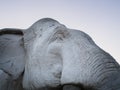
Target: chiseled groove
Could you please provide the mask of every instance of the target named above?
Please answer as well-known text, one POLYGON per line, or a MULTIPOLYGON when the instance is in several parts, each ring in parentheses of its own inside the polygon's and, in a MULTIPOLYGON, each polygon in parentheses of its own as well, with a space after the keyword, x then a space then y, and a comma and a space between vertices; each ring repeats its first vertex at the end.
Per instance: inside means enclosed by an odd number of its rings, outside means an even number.
POLYGON ((99 75, 97 76, 99 78, 100 77, 103 78, 103 79, 100 80, 101 81, 104 80, 104 79, 106 76, 109 77, 111 75, 107 73, 111 73, 111 74, 116 72, 116 69, 114 67, 110 67, 110 69, 109 70, 104 70, 104 71, 102 71, 101 73, 99 73, 99 75), (104 76, 102 77, 102 76, 104 76), (104 78, 103 77, 104 77, 104 78))
POLYGON ((0 68, 2 71, 11 77, 12 77, 12 74, 11 74, 2 68, 0 68))
MULTIPOLYGON (((99 67, 100 68, 96 67, 97 68, 93 70, 95 70, 94 74, 98 72, 102 72, 104 70, 108 70, 112 68, 114 71, 114 69, 117 70, 117 66, 116 66, 113 64, 110 65, 112 66, 107 66, 106 64, 103 66, 102 67, 102 63, 99 67)), ((109 64, 111 63, 106 63, 108 64, 109 64)))
POLYGON ((109 69, 105 69, 103 72, 102 68, 100 72, 102 72, 95 76, 98 78, 98 81, 104 83, 102 82, 109 78, 110 74, 111 72, 111 74, 116 72, 116 68, 112 67, 109 67, 109 69), (106 77, 106 78, 105 79, 105 77, 106 77))
POLYGON ((93 70, 97 70, 97 69, 102 67, 105 68, 107 67, 107 63, 109 65, 115 66, 113 67, 116 67, 117 70, 117 66, 115 65, 113 61, 110 62, 102 62, 98 65, 97 65, 92 68, 93 70))
MULTIPOLYGON (((106 76, 109 75, 113 75, 111 74, 114 73, 112 69, 109 73, 107 72, 108 73, 104 72, 102 73, 108 74, 105 76, 104 74, 100 74, 103 76, 99 76, 103 78, 102 79, 101 78, 99 82, 102 82, 100 84, 100 88, 101 86, 104 87, 105 85, 105 88, 108 83, 111 83, 110 85, 112 86, 110 87, 106 87, 109 88, 111 90, 118 90, 119 89, 120 90, 120 82, 118 85, 114 80, 113 83, 111 81, 111 80, 112 80, 110 76, 106 76), (110 80, 110 81, 109 81, 109 80, 110 80)), ((115 81, 117 79, 116 77, 115 81)), ((108 89, 107 88, 107 90, 108 90, 108 89)))
POLYGON ((103 54, 100 54, 102 53, 96 50, 98 52, 91 52, 90 51, 91 55, 90 59, 88 63, 89 63, 89 65, 93 67, 93 65, 97 65, 95 64, 98 60, 98 59, 102 60, 103 56, 103 54), (102 58, 101 59, 101 57, 102 57, 102 58))
MULTIPOLYGON (((94 71, 95 69, 95 72, 99 70, 99 68, 103 67, 105 69, 110 68, 108 66, 111 65, 115 68, 117 69, 118 68, 114 61, 105 61, 100 63, 99 65, 97 64, 98 65, 95 64, 92 69, 94 71), (109 65, 107 65, 107 64, 108 64, 109 65)), ((105 60, 106 58, 105 59, 103 58, 105 60)), ((107 59, 108 59, 108 58, 107 57, 107 59)), ((109 60, 110 60, 110 59, 109 58, 109 60)))
POLYGON ((104 68, 102 63, 98 62, 98 60, 97 58, 95 63, 95 60, 92 66, 91 64, 91 68, 92 74, 91 72, 92 76, 96 75, 94 74, 98 72, 96 71, 100 70, 98 69, 102 67, 103 68, 104 68))
MULTIPOLYGON (((91 65, 93 68, 91 68, 91 69, 93 73, 92 73, 92 77, 94 77, 94 76, 98 78, 98 77, 101 77, 100 79, 98 79, 98 81, 101 80, 101 78, 103 78, 103 76, 101 76, 107 74, 108 72, 115 72, 117 70, 117 66, 116 63, 114 62, 114 60, 112 61, 111 60, 114 59, 111 56, 109 57, 109 55, 106 54, 107 56, 104 55, 103 54, 98 52, 98 54, 96 54, 94 57, 90 58, 89 58, 94 60, 93 62, 89 63, 89 65, 91 65), (110 66, 107 66, 107 64, 110 64, 110 66), (96 75, 96 73, 100 75, 96 75), (99 61, 100 59, 101 61, 99 61), (102 59, 101 56, 102 56, 102 59), (105 59, 107 59, 105 60, 105 59), (110 60, 108 61, 108 60, 110 60), (111 66, 111 65, 113 65, 111 66), (103 70, 105 70, 103 71, 103 70), (101 62, 101 63, 100 62, 101 62), (100 64, 99 63, 100 63, 100 64), (92 64, 92 65, 91 64, 92 64), (98 65, 99 64, 99 65, 98 65), (98 73, 97 72, 98 72, 98 73), (100 73, 101 72, 101 73, 100 73)), ((106 79, 107 79, 107 78, 106 79)))
POLYGON ((113 71, 115 70, 116 73, 117 71, 116 72, 117 68, 118 67, 110 66, 109 66, 105 68, 100 70, 101 73, 104 69, 107 73, 110 69, 110 71, 114 70, 113 71))
POLYGON ((101 85, 101 86, 105 85, 106 81, 107 79, 108 81, 108 77, 104 77, 98 82, 102 82, 101 85))
MULTIPOLYGON (((92 61, 88 64, 93 67, 91 68, 95 68, 98 67, 98 64, 103 63, 104 66, 104 63, 108 62, 108 59, 110 61, 112 59, 114 59, 105 55, 103 54, 105 53, 98 52, 94 52, 93 54, 95 53, 95 55, 92 55, 94 57, 90 58, 91 60, 92 61), (105 61, 106 59, 107 61, 105 61)), ((99 66, 100 66, 100 65, 99 64, 99 66)))

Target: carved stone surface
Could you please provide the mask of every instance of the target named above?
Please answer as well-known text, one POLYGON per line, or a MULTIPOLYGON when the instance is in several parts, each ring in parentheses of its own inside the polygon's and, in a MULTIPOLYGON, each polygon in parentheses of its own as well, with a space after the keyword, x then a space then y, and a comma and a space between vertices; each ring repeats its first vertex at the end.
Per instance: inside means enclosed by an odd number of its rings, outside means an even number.
POLYGON ((89 35, 79 30, 76 30, 70 29, 65 26, 61 24, 57 21, 49 18, 45 18, 38 21, 32 25, 32 26, 25 30, 19 29, 8 29, 10 28, 2 29, 0 31, 0 90, 120 90, 120 68, 119 64, 115 61, 113 57, 106 52, 104 51, 96 45, 89 35))

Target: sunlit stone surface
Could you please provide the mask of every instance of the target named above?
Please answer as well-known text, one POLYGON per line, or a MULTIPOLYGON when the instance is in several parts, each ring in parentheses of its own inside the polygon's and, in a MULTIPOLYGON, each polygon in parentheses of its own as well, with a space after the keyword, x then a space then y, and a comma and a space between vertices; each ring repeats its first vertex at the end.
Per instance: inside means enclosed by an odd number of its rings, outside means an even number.
POLYGON ((61 24, 57 21, 49 18, 44 18, 36 22, 27 29, 26 30, 18 29, 10 29, 6 28, 0 30, 0 90, 120 90, 120 68, 119 64, 115 61, 113 57, 106 52, 104 51, 96 45, 89 35, 79 30, 75 30, 67 28, 65 25, 61 24))

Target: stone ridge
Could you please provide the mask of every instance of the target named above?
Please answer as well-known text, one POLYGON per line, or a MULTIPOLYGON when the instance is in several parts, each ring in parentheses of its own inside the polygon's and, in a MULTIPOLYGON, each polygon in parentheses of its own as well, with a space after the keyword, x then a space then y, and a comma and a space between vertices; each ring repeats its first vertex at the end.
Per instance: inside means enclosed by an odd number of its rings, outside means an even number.
POLYGON ((9 34, 10 34, 23 35, 23 33, 21 29, 17 29, 9 28, 5 28, 0 30, 0 35, 9 34))

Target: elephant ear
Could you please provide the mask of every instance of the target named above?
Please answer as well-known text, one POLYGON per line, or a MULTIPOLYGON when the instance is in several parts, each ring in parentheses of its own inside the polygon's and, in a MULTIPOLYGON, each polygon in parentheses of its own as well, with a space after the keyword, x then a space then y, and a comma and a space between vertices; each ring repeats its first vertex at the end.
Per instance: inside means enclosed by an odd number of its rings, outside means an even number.
MULTIPOLYGON (((24 57, 25 54, 23 45, 23 41, 22 37, 23 35, 22 30, 16 29, 1 29, 0 32, 0 90, 8 90, 4 88, 8 88, 8 86, 5 86, 9 83, 8 82, 10 83, 10 81, 18 79, 18 78, 22 73, 24 69, 25 62, 24 57)), ((11 90, 10 88, 9 90, 11 90)))

